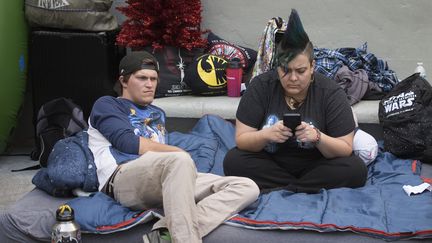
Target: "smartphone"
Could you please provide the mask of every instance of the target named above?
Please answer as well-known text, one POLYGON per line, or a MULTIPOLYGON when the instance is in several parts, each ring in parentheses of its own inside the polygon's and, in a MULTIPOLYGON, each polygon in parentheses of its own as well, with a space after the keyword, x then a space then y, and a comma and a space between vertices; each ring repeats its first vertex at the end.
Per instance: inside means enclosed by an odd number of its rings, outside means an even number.
POLYGON ((296 127, 300 125, 301 123, 301 114, 297 113, 285 113, 283 116, 283 120, 284 126, 288 127, 294 132, 296 127))

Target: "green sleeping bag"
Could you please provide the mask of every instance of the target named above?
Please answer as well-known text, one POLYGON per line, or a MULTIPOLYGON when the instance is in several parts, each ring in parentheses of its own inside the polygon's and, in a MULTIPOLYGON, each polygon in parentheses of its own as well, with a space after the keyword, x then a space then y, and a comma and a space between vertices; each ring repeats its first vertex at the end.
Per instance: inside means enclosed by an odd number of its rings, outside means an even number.
POLYGON ((18 111, 22 105, 24 95, 26 78, 27 62, 27 28, 23 8, 24 1, 16 0, 1 0, 0 3, 0 88, 0 152, 4 152, 9 138, 16 124, 18 111))

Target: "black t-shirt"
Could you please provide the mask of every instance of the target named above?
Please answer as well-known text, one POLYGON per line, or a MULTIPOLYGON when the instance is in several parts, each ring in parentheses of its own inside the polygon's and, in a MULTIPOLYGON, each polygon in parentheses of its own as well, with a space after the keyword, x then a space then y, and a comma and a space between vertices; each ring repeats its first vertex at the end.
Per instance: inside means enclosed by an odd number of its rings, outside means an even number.
MULTIPOLYGON (((270 126, 282 119, 284 113, 300 113, 303 121, 312 124, 322 132, 332 137, 340 137, 348 134, 355 129, 355 124, 352 113, 346 94, 336 82, 319 73, 314 73, 315 78, 309 87, 307 96, 303 104, 297 110, 292 110, 286 103, 282 86, 276 71, 272 70, 255 77, 251 82, 246 91, 241 99, 236 115, 237 119, 244 124, 259 130, 266 126, 270 126)), ((293 138, 282 144, 268 144, 265 149, 276 156, 293 157, 307 160, 316 159, 323 157, 321 153, 311 144, 298 142, 293 138)))

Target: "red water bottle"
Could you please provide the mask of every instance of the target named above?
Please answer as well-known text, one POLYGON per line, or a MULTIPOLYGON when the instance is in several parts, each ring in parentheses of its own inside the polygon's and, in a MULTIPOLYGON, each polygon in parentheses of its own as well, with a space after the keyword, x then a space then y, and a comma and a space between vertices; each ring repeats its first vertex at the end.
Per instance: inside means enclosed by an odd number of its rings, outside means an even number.
POLYGON ((243 72, 241 63, 239 58, 233 58, 233 59, 229 61, 228 66, 226 69, 227 87, 227 93, 229 97, 240 97, 241 86, 242 80, 242 76, 243 72))

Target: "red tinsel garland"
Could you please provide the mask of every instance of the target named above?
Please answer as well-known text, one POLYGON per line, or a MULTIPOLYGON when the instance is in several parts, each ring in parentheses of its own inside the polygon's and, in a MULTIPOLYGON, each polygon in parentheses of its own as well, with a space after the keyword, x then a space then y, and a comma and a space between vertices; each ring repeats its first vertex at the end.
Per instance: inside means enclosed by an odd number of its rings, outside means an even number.
POLYGON ((206 47, 207 41, 201 37, 206 32, 201 30, 200 26, 202 18, 201 17, 202 8, 200 0, 126 0, 127 6, 116 8, 124 14, 127 18, 122 25, 121 31, 117 37, 117 44, 123 46, 134 48, 138 48, 151 45, 155 48, 160 48, 166 45, 184 48, 188 49, 206 47))

